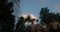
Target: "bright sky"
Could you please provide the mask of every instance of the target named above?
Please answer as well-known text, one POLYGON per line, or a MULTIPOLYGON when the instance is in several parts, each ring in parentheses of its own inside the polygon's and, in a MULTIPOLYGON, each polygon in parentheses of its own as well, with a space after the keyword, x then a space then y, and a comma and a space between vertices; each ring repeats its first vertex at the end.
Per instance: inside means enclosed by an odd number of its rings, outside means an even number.
POLYGON ((42 7, 48 7, 50 10, 50 12, 60 12, 60 0, 21 0, 20 5, 21 3, 21 7, 18 9, 20 9, 17 14, 18 14, 19 17, 20 13, 19 15, 20 11, 19 13, 20 10, 22 14, 33 14, 38 17, 39 15, 39 13, 42 7))

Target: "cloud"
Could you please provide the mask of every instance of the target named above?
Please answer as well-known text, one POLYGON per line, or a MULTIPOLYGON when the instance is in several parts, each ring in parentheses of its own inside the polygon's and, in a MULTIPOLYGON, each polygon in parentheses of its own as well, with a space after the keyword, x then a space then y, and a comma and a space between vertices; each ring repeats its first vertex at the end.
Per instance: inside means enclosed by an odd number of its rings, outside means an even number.
POLYGON ((28 17, 27 14, 25 14, 23 15, 21 16, 26 19, 28 17))
POLYGON ((28 16, 29 15, 30 15, 30 18, 33 19, 37 19, 37 17, 32 14, 23 14, 21 16, 26 19, 28 16))
POLYGON ((32 14, 30 14, 30 17, 33 19, 37 19, 37 17, 32 14))

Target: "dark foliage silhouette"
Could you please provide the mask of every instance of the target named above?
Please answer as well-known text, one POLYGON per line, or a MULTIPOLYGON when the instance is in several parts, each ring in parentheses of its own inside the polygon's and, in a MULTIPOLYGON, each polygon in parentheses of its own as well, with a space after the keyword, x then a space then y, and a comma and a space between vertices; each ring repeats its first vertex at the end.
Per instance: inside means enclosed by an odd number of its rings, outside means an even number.
POLYGON ((43 26, 47 26, 47 28, 45 28, 49 30, 49 32, 52 32, 55 31, 55 32, 60 32, 60 31, 59 31, 60 29, 59 28, 60 28, 59 24, 60 25, 59 23, 60 23, 60 20, 59 19, 60 19, 60 14, 59 13, 51 13, 51 12, 49 12, 49 9, 45 7, 45 8, 42 8, 39 15, 40 15, 40 19, 41 19, 41 24, 43 28, 43 26), (53 26, 56 25, 56 26, 53 26), (56 27, 54 28, 54 27, 56 27), (55 29, 55 28, 57 28, 55 29), (53 28, 52 27, 53 27, 53 28))
POLYGON ((0 32, 15 32, 13 31, 14 27, 14 24, 15 16, 11 14, 14 12, 13 8, 14 4, 13 6, 13 1, 12 1, 8 3, 8 0, 0 0, 0 32))
POLYGON ((24 28, 23 29, 24 25, 24 20, 26 20, 22 17, 20 17, 16 26, 15 32, 22 32, 24 28))

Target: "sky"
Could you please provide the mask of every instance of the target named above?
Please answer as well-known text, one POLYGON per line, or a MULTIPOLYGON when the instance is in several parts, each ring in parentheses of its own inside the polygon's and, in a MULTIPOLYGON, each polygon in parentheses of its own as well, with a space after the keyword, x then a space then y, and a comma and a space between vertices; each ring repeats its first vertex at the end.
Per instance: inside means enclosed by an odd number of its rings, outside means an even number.
POLYGON ((32 14, 36 16, 38 19, 39 17, 39 13, 41 9, 41 8, 45 7, 49 7, 47 8, 51 11, 49 12, 58 13, 60 12, 60 0, 20 0, 22 1, 18 4, 20 4, 20 8, 17 9, 17 7, 15 8, 16 12, 15 10, 15 14, 18 18, 20 15, 21 14, 32 14), (18 10, 18 11, 17 12, 17 10, 18 10), (20 12, 21 12, 21 13, 20 14, 20 12))

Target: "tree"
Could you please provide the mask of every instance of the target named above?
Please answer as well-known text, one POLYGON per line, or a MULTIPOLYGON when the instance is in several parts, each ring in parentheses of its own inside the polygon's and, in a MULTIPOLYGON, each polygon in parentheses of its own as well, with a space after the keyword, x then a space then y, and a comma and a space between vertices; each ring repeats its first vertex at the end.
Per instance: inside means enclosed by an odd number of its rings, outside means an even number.
POLYGON ((24 20, 26 20, 22 17, 20 17, 16 26, 16 27, 15 31, 17 32, 21 32, 25 29, 23 28, 24 26, 24 20))
POLYGON ((25 21, 29 21, 30 23, 31 19, 29 14, 28 16, 25 20, 25 21))
MULTIPOLYGON (((13 6, 13 1, 12 1, 8 3, 8 0, 0 0, 0 28, 1 26, 0 32, 13 32, 14 26, 14 24, 15 16, 11 14, 15 11, 13 9, 14 4, 13 6)), ((14 1, 15 1, 16 0, 14 0, 14 1)))
POLYGON ((40 15, 40 20, 41 18, 43 22, 47 23, 47 18, 49 11, 50 10, 46 7, 47 8, 42 8, 39 15, 40 15))
POLYGON ((25 31, 26 32, 28 31, 29 28, 28 27, 27 31, 25 30, 24 29, 25 25, 23 24, 27 21, 30 22, 31 20, 30 15, 27 15, 29 16, 25 19, 22 17, 20 17, 16 26, 15 32, 16 31, 17 32, 21 32, 25 31))
POLYGON ((58 13, 56 13, 55 18, 56 16, 55 20, 57 20, 60 24, 60 19, 59 21, 60 17, 60 14, 58 13))
POLYGON ((7 0, 1 0, 1 4, 0 5, 1 5, 0 9, 1 7, 0 12, 1 10, 0 17, 1 27, 1 29, 2 27, 1 32, 13 32, 12 29, 13 31, 14 21, 14 16, 12 14, 13 10, 12 5, 13 7, 13 2, 11 2, 7 4, 7 0))
MULTIPOLYGON (((27 21, 29 22, 27 23, 32 22, 32 20, 29 14, 28 17, 24 20, 27 21)), ((26 31, 27 32, 31 32, 31 30, 30 26, 27 26, 26 31)))
MULTIPOLYGON (((56 13, 57 14, 49 12, 49 9, 46 8, 42 8, 39 15, 40 15, 40 19, 41 19, 41 25, 44 25, 47 24, 48 27, 47 28, 49 27, 49 31, 50 29, 53 30, 53 28, 58 28, 56 29, 58 31, 59 28, 58 27, 60 27, 59 25, 59 22, 60 22, 59 18, 60 19, 60 14, 59 13, 56 13), (57 25, 55 27, 53 27, 54 25, 57 25), (50 27, 53 27, 53 28, 50 28, 50 27), (46 23, 44 24, 44 23, 46 23), (51 25, 52 25, 52 26, 51 25)), ((55 31, 55 30, 54 30, 55 31)))

